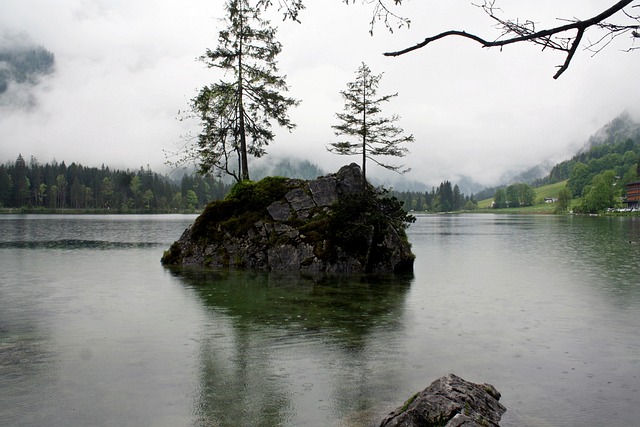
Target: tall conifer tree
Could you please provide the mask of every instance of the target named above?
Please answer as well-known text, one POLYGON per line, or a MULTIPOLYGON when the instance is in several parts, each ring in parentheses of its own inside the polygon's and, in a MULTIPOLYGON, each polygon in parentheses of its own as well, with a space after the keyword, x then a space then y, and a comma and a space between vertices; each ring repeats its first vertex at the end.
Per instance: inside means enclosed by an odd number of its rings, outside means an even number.
POLYGON ((336 136, 345 135, 348 140, 329 144, 328 151, 341 155, 362 155, 362 172, 366 182, 366 163, 368 159, 387 169, 402 173, 407 170, 401 170, 402 166, 387 164, 377 160, 377 156, 388 156, 403 157, 408 153, 408 149, 400 146, 402 143, 414 141, 413 135, 402 136, 402 129, 393 124, 399 120, 399 115, 393 115, 389 117, 380 117, 382 103, 386 102, 397 96, 398 93, 377 97, 377 90, 383 74, 373 75, 366 64, 362 63, 356 73, 357 77, 355 81, 347 83, 347 90, 340 92, 345 101, 344 112, 335 114, 341 123, 332 127, 335 131, 336 136))
POLYGON ((281 44, 275 40, 276 29, 270 26, 269 22, 261 18, 259 8, 251 6, 249 0, 227 0, 225 7, 227 15, 225 28, 219 32, 218 47, 213 50, 208 49, 200 59, 209 67, 222 70, 228 78, 204 87, 199 92, 191 101, 191 109, 201 121, 202 128, 197 140, 197 148, 190 154, 198 161, 200 173, 209 173, 213 170, 231 175, 238 181, 249 179, 248 156, 260 157, 266 153, 265 148, 273 140, 272 121, 289 130, 295 127, 287 115, 289 107, 297 105, 299 101, 283 95, 288 89, 285 78, 278 75, 276 57, 281 51, 281 44))

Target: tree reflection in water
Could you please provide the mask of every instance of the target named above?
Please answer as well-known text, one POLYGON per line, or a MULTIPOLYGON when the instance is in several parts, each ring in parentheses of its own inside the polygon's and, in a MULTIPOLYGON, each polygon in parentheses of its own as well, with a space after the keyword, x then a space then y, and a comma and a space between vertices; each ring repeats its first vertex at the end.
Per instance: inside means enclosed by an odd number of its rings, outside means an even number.
POLYGON ((294 274, 184 268, 170 271, 202 300, 211 320, 201 334, 200 389, 195 411, 199 425, 293 425, 312 422, 329 424, 350 418, 360 423, 366 418, 380 415, 376 394, 393 388, 393 369, 388 369, 399 349, 394 343, 403 326, 403 309, 406 294, 413 279, 413 275, 363 276, 314 276, 294 274), (385 370, 376 368, 385 364, 385 370))

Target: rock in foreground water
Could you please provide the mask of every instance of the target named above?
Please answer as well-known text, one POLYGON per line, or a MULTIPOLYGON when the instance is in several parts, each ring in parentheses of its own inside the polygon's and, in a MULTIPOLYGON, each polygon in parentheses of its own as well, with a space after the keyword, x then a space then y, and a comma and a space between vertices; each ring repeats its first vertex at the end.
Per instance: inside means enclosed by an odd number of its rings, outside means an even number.
POLYGON ((499 422, 506 409, 503 405, 499 403, 500 394, 491 384, 477 384, 469 382, 453 374, 450 374, 435 381, 425 389, 414 396, 402 406, 387 416, 381 423, 379 427, 406 427, 431 426, 454 427, 476 427, 499 426, 499 422))

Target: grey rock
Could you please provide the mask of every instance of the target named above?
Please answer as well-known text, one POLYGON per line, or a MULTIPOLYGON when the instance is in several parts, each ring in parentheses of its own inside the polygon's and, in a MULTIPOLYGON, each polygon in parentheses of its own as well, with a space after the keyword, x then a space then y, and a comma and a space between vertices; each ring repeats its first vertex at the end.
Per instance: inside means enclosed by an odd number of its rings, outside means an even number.
POLYGON ((296 188, 287 193, 285 196, 286 199, 293 209, 296 212, 304 210, 308 210, 316 206, 313 200, 304 190, 300 188, 296 188))
POLYGON ((337 183, 335 177, 322 177, 309 182, 309 187, 314 201, 318 206, 325 207, 329 206, 338 200, 337 187, 337 183))
POLYGON ((337 191, 339 196, 347 196, 363 192, 364 187, 364 182, 361 170, 357 164, 351 163, 350 165, 344 166, 336 173, 337 191))
POLYGON ((310 181, 288 180, 284 182, 286 192, 283 198, 268 205, 265 211, 251 212, 251 225, 243 224, 242 216, 231 218, 237 221, 230 223, 217 219, 215 208, 210 215, 206 210, 183 234, 162 257, 163 264, 245 268, 268 270, 344 273, 385 273, 411 270, 414 257, 405 236, 401 235, 391 224, 375 232, 373 225, 367 236, 363 236, 363 248, 358 248, 357 253, 346 251, 327 236, 322 236, 320 230, 327 230, 326 223, 330 220, 334 203, 363 191, 363 180, 359 165, 351 164, 340 169, 337 173, 310 181))
POLYGON ((453 374, 450 374, 435 381, 425 389, 410 399, 407 403, 390 414, 381 422, 380 427, 408 427, 429 426, 458 427, 499 427, 499 422, 506 409, 499 401, 501 395, 491 384, 476 384, 465 380, 453 374))
POLYGON ((280 236, 285 236, 291 239, 295 238, 295 237, 299 236, 299 231, 296 229, 292 227, 285 224, 278 223, 274 223, 276 224, 273 224, 273 232, 280 236))
POLYGON ((269 213, 273 220, 278 221, 286 221, 290 218, 291 214, 291 209, 289 204, 285 201, 277 201, 266 207, 269 213))
POLYGON ((286 244, 274 247, 273 247, 268 250, 268 260, 271 270, 278 271, 293 271, 300 270, 300 266, 304 263, 314 259, 313 250, 311 246, 304 244, 300 244, 297 246, 286 244))

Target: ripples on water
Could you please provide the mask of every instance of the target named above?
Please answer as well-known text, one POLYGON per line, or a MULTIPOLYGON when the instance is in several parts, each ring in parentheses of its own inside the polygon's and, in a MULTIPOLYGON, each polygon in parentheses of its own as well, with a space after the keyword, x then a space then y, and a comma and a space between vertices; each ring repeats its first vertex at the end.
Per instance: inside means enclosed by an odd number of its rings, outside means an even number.
POLYGON ((135 242, 116 242, 93 240, 61 239, 62 240, 40 241, 22 241, 0 242, 0 249, 65 249, 72 250, 95 249, 121 249, 142 248, 163 246, 161 243, 135 242))
POLYGON ((164 268, 158 263, 162 253, 193 220, 194 216, 0 216, 0 425, 32 426, 103 425, 204 425, 360 426, 373 424, 411 395, 450 371, 473 381, 494 383, 508 408, 502 426, 633 425, 640 417, 640 334, 640 221, 634 218, 604 218, 473 215, 419 216, 408 232, 417 259, 413 276, 380 278, 306 277, 295 275, 164 268))

